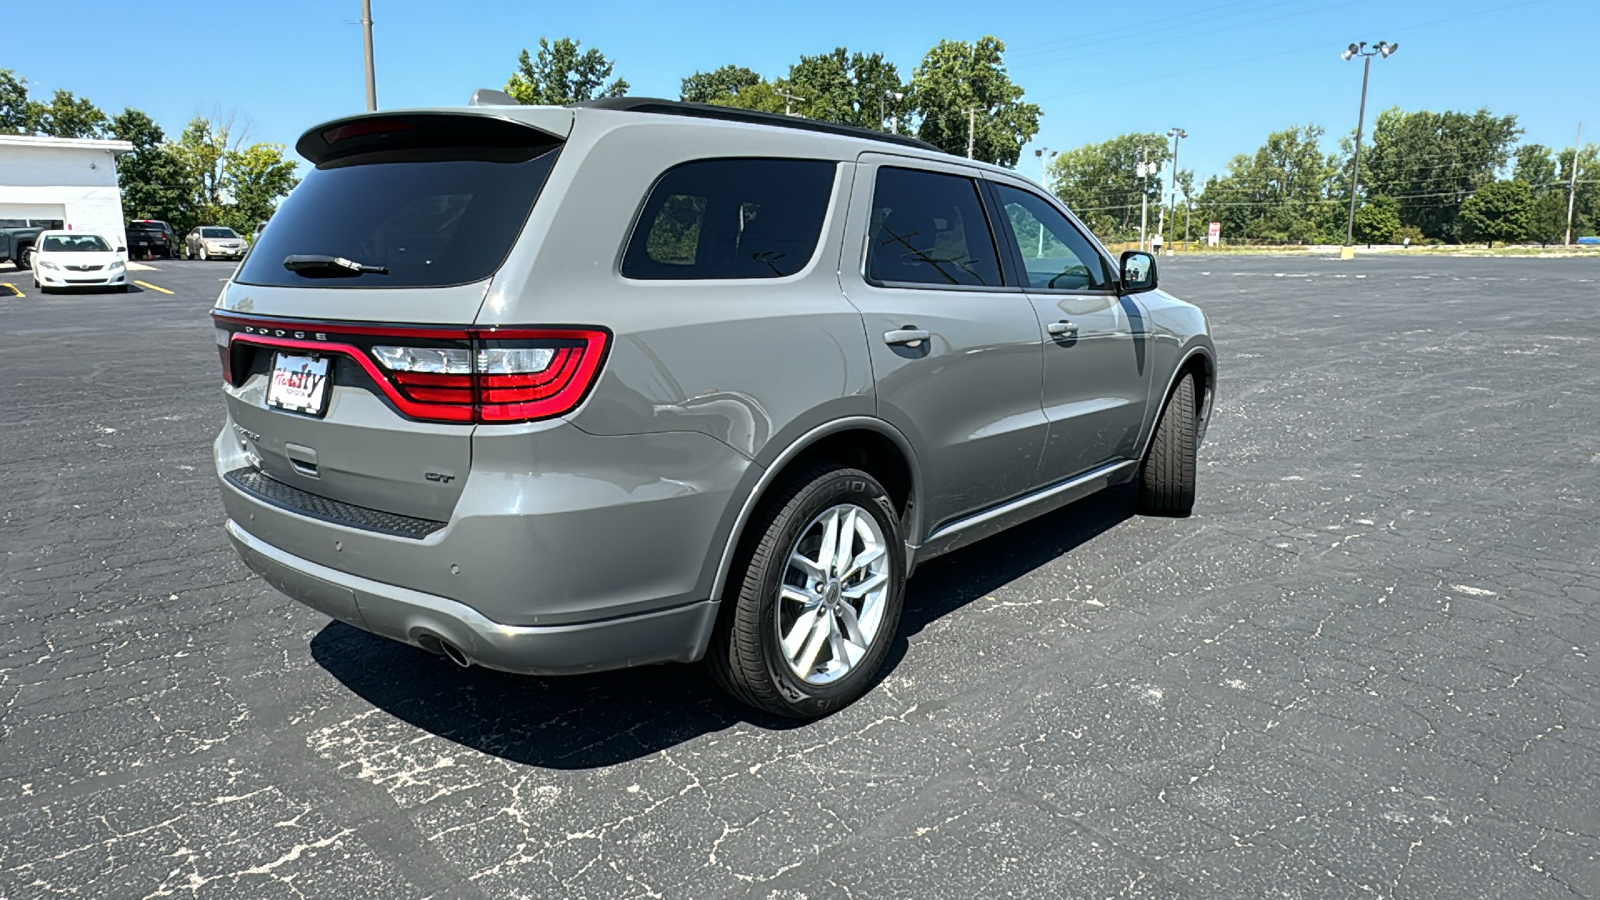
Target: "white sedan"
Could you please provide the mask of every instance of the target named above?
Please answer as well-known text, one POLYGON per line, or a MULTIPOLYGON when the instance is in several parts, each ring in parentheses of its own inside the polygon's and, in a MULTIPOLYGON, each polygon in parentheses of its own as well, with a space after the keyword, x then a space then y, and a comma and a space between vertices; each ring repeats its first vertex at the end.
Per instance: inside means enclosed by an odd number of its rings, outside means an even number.
POLYGON ((128 289, 125 255, 102 236, 90 233, 67 231, 45 231, 37 238, 31 263, 34 285, 45 293, 67 288, 86 287, 104 287, 124 292, 128 289))

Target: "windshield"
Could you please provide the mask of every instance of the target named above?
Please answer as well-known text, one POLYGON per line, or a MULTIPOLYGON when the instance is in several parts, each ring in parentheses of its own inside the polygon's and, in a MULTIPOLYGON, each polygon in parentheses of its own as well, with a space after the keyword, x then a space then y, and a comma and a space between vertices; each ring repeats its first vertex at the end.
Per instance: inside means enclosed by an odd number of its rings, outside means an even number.
POLYGON ((100 236, 83 234, 85 235, 53 235, 45 237, 42 242, 42 251, 49 252, 107 252, 110 248, 100 236))
POLYGON ((263 232, 236 279, 243 284, 291 286, 307 285, 313 269, 298 274, 284 267, 289 256, 340 257, 389 272, 340 283, 317 282, 319 287, 426 287, 464 284, 488 278, 504 261, 523 226, 556 157, 556 151, 527 151, 531 157, 508 162, 470 156, 492 153, 466 148, 433 153, 446 158, 423 161, 367 161, 327 164, 311 172, 274 214, 272 227, 263 232))
POLYGON ((205 227, 201 229, 201 236, 205 238, 235 238, 239 236, 231 228, 223 227, 205 227))

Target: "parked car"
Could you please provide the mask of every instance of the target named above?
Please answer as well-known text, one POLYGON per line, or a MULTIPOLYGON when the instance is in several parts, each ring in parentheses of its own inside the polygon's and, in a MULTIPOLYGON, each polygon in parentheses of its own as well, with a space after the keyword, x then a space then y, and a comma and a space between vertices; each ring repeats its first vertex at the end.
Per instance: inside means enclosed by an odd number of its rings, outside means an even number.
POLYGON ((175 255, 176 238, 169 223, 158 220, 141 219, 129 221, 126 228, 130 257, 149 258, 157 255, 169 259, 175 255))
POLYGON ((186 253, 188 258, 204 260, 221 258, 228 259, 241 259, 248 249, 248 243, 232 229, 225 226, 206 225, 197 227, 185 237, 186 253))
POLYGON ((53 230, 41 233, 32 251, 30 260, 34 286, 45 293, 71 288, 105 287, 121 292, 127 291, 126 269, 124 253, 110 240, 100 235, 84 232, 53 230))
POLYGON ((1187 516, 1195 500, 1196 456, 1215 396, 1216 358, 1203 312, 1157 289, 1156 259, 1136 251, 1114 259, 1054 196, 1009 170, 950 155, 910 138, 790 117, 631 97, 557 107, 488 106, 361 115, 313 127, 296 146, 313 166, 219 296, 215 317, 227 418, 214 448, 230 540, 249 567, 290 597, 352 625, 470 665, 541 675, 700 659, 737 698, 778 715, 821 716, 857 698, 874 682, 896 636, 906 581, 923 562, 1110 486, 1134 481, 1142 510, 1187 516))
POLYGON ((34 246, 40 234, 48 230, 61 228, 61 223, 57 221, 52 222, 24 219, 0 219, 0 262, 11 262, 19 269, 31 269, 31 257, 34 246))

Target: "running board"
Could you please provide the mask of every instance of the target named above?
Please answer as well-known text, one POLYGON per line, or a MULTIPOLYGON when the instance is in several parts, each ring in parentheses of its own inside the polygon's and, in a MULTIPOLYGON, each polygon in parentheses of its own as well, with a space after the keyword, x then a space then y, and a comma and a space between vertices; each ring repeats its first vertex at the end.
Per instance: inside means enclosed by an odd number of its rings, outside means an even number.
POLYGON ((914 562, 918 564, 1000 532, 1015 525, 1069 504, 1132 477, 1135 462, 1130 460, 1104 465, 1050 486, 938 527, 914 553, 914 562))

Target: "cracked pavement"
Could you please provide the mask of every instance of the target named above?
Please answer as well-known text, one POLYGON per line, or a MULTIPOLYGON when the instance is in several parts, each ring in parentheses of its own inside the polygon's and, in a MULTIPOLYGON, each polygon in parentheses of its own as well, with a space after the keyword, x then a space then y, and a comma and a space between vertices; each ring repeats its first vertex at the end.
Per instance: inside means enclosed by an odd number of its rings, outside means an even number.
POLYGON ((1600 895, 1600 514, 1600 268, 1591 260, 1400 258, 1201 258, 1163 262, 1164 287, 1208 309, 1223 366, 1219 402, 1201 457, 1197 515, 1184 521, 1133 517, 1126 491, 1098 496, 920 569, 886 676, 864 700, 815 724, 767 720, 723 697, 697 667, 667 666, 560 680, 466 670, 331 621, 280 596, 248 573, 226 546, 208 452, 222 414, 207 309, 228 269, 217 263, 161 262, 143 277, 177 292, 0 300, 0 898, 69 897, 1185 897, 1563 897, 1600 895))

